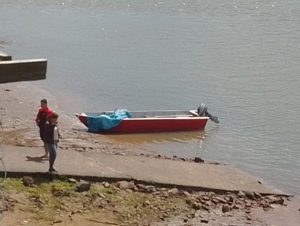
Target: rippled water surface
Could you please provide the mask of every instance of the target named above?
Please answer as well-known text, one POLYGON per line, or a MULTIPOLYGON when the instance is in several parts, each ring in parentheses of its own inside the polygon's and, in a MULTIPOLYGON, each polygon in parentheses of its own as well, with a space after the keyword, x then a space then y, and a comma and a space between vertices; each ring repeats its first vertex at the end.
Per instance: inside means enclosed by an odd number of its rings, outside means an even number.
POLYGON ((296 0, 188 0, 154 0, 136 1, 128 0, 44 1, 30 0, 16 1, 0 0, 0 48, 12 54, 14 58, 45 58, 49 60, 47 80, 35 83, 55 94, 60 101, 61 107, 69 114, 79 111, 92 111, 109 110, 119 107, 131 110, 164 109, 184 109, 197 108, 201 102, 207 103, 210 112, 219 115, 222 124, 217 126, 210 122, 205 132, 119 136, 107 137, 115 141, 129 143, 135 148, 141 148, 166 154, 187 157, 200 156, 206 159, 225 162, 264 178, 267 182, 288 192, 300 194, 300 122, 299 118, 300 104, 300 2, 296 0))

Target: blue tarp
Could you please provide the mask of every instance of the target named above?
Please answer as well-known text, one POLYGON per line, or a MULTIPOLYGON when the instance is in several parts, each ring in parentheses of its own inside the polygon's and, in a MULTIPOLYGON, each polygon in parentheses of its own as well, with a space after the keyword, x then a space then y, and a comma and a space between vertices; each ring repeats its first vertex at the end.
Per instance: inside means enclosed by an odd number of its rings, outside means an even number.
POLYGON ((87 122, 89 130, 89 132, 100 132, 107 131, 119 125, 124 118, 131 118, 131 114, 125 109, 118 109, 112 113, 108 114, 94 115, 96 116, 90 115, 88 115, 88 119, 87 122))

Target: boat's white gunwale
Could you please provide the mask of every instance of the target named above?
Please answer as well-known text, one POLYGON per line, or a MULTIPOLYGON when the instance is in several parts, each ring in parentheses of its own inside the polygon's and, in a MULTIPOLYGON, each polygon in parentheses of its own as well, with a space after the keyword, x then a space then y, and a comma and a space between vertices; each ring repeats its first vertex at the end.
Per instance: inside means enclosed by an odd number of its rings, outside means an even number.
MULTIPOLYGON (((180 113, 184 112, 188 114, 186 115, 189 115, 190 111, 196 112, 198 110, 151 110, 153 111, 149 110, 144 110, 142 111, 130 111, 128 112, 133 114, 138 113, 142 113, 146 114, 149 113, 147 114, 151 113, 149 114, 156 113, 180 113)), ((87 112, 84 114, 99 114, 114 113, 114 111, 102 111, 98 112, 87 112)))
POLYGON ((188 120, 208 120, 209 118, 210 117, 205 117, 187 116, 185 117, 155 117, 139 118, 125 118, 121 120, 125 120, 128 121, 137 120, 177 120, 181 119, 188 120))

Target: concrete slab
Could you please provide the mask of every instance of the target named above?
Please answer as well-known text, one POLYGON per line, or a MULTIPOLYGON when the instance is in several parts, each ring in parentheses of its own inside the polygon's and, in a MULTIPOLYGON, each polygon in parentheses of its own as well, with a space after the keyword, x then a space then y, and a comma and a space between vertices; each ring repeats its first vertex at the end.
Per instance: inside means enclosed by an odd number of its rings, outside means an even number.
POLYGON ((12 56, 11 56, 6 53, 2 51, 0 51, 0 61, 5 61, 12 60, 12 56))
MULTIPOLYGON (((59 150, 58 157, 55 166, 60 175, 90 177, 98 178, 102 180, 131 180, 140 181, 146 183, 168 186, 175 186, 197 190, 224 191, 248 191, 257 192, 265 194, 275 194, 274 190, 258 183, 257 179, 245 173, 224 165, 217 165, 189 162, 185 162, 177 160, 157 159, 152 157, 138 156, 125 156, 100 153, 77 152, 69 150, 59 150)), ((7 171, 14 173, 32 173, 47 172, 48 168, 48 161, 40 161, 37 157, 44 153, 35 149, 16 147, 5 147, 5 162, 7 171)))
POLYGON ((31 60, 22 60, 4 61, 0 61, 0 83, 16 82, 21 81, 30 81, 37 80, 46 79, 47 64, 47 60, 45 59, 33 59, 31 60))

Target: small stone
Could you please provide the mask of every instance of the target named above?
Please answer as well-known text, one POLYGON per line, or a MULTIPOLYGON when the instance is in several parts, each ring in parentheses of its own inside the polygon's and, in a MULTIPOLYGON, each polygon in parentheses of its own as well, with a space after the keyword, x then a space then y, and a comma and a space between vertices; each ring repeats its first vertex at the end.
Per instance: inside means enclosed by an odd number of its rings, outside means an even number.
POLYGON ((235 200, 235 204, 239 204, 240 205, 244 204, 244 201, 242 200, 237 200, 239 199, 235 200))
POLYGON ((254 192, 254 194, 255 198, 260 199, 262 198, 262 195, 259 193, 258 192, 254 192))
POLYGON ((268 211, 274 208, 270 206, 266 206, 268 207, 263 207, 263 208, 264 211, 268 211))
POLYGON ((228 201, 224 199, 219 197, 216 197, 213 199, 218 200, 219 204, 220 203, 226 204, 227 202, 228 201))
POLYGON ((69 178, 68 181, 69 182, 73 183, 77 183, 77 180, 73 178, 69 178))
POLYGON ((170 215, 166 212, 165 213, 164 212, 162 216, 166 218, 167 217, 170 215))
POLYGON ((151 202, 148 200, 146 200, 145 204, 150 205, 151 205, 151 202))
POLYGON ((168 192, 163 192, 162 191, 161 196, 165 198, 169 198, 170 197, 170 193, 168 192))
POLYGON ((22 181, 24 185, 24 186, 31 187, 33 186, 34 181, 32 177, 28 176, 24 176, 22 179, 22 181))
POLYGON ((188 222, 188 218, 184 218, 183 221, 183 222, 187 223, 185 222, 188 222))
POLYGON ((279 200, 275 203, 282 205, 284 205, 284 198, 283 197, 279 197, 279 200))
POLYGON ((222 212, 224 213, 229 212, 231 208, 229 208, 231 207, 227 205, 223 205, 222 208, 222 212))
POLYGON ((245 212, 246 214, 250 214, 251 212, 251 210, 250 209, 246 209, 245 212))
POLYGON ((190 193, 186 191, 183 191, 182 194, 188 197, 190 196, 190 193))
POLYGON ((244 197, 245 197, 245 193, 243 191, 239 191, 237 195, 237 196, 241 198, 244 197))
POLYGON ((209 220, 207 219, 201 219, 200 222, 203 223, 207 223, 205 224, 209 223, 209 220))
POLYGON ((207 201, 203 204, 207 207, 209 207, 211 203, 210 201, 207 201))
POLYGON ((199 157, 195 157, 194 160, 194 162, 199 163, 204 163, 204 160, 199 157))
POLYGON ((117 183, 117 187, 123 190, 130 189, 134 189, 135 187, 135 185, 133 181, 127 182, 129 181, 121 181, 117 183))
POLYGON ((191 213, 186 215, 187 219, 191 219, 195 218, 195 214, 191 213))
POLYGON ((270 200, 270 204, 276 204, 283 205, 284 203, 284 199, 282 197, 278 197, 270 196, 267 198, 270 200))
POLYGON ((209 201, 210 199, 210 197, 206 195, 202 196, 201 199, 205 201, 209 201))
POLYGON ((255 198, 254 193, 252 192, 246 191, 248 192, 245 192, 246 197, 252 200, 256 199, 255 198))
POLYGON ((252 217, 250 215, 246 215, 246 219, 249 221, 253 220, 252 219, 252 217))
POLYGON ((103 199, 105 199, 105 195, 104 194, 100 194, 99 192, 98 196, 103 199))
POLYGON ((196 210, 200 210, 202 206, 201 204, 197 202, 193 202, 192 204, 192 208, 196 210))
POLYGON ((176 195, 180 192, 179 191, 177 188, 173 188, 173 189, 168 190, 168 193, 172 195, 176 195))
POLYGON ((210 212, 210 210, 209 206, 205 205, 200 206, 203 207, 201 208, 207 211, 210 212))
POLYGON ((26 146, 26 141, 24 140, 17 140, 16 146, 22 147, 26 146))
POLYGON ((246 202, 245 207, 248 208, 252 207, 252 203, 248 202, 246 202))
POLYGON ((109 188, 110 186, 111 185, 107 182, 106 182, 102 185, 106 188, 109 188))
POLYGON ((52 226, 54 224, 62 223, 62 220, 56 220, 52 222, 52 226))
POLYGON ((77 183, 76 187, 76 191, 78 192, 82 192, 90 190, 91 184, 92 183, 82 180, 81 180, 77 183))
POLYGON ((231 208, 235 209, 239 209, 242 208, 238 205, 235 205, 231 208))
POLYGON ((211 203, 217 204, 220 202, 216 199, 214 198, 213 197, 211 201, 213 202, 211 203))
POLYGON ((234 198, 231 194, 229 197, 228 195, 228 201, 232 203, 233 203, 235 199, 234 198))
MULTIPOLYGON (((140 192, 146 192, 147 189, 145 188, 148 186, 141 184, 137 184, 136 186, 140 192)), ((149 193, 150 193, 150 192, 149 191, 149 193)))
POLYGON ((156 190, 155 186, 146 186, 146 192, 150 193, 155 192, 156 192, 156 190))
POLYGON ((262 200, 261 199, 260 204, 262 207, 266 207, 269 206, 269 202, 266 200, 262 200))

